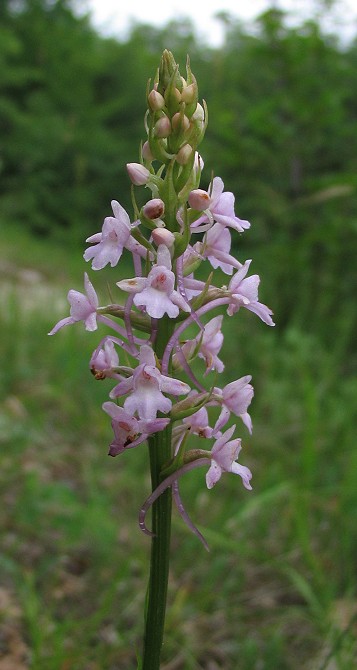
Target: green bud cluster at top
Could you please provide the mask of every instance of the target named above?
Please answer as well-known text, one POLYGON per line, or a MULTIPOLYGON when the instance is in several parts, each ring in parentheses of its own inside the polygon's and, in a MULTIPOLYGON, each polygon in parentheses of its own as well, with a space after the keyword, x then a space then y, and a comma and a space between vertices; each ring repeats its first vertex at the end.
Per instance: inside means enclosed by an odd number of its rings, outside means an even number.
MULTIPOLYGON (((152 175, 148 184, 151 188, 154 196, 161 198, 165 204, 165 226, 174 233, 180 230, 176 219, 177 211, 186 203, 189 193, 199 185, 200 177, 200 167, 197 149, 203 138, 207 124, 207 109, 203 100, 202 106, 198 101, 198 88, 188 60, 186 66, 186 79, 183 78, 171 52, 165 50, 152 87, 149 80, 147 94, 147 103, 148 107, 145 118, 145 122, 148 138, 142 149, 142 162, 152 175), (152 165, 153 161, 159 161, 161 165, 156 174, 152 165)), ((175 249, 175 256, 181 251, 175 249)))

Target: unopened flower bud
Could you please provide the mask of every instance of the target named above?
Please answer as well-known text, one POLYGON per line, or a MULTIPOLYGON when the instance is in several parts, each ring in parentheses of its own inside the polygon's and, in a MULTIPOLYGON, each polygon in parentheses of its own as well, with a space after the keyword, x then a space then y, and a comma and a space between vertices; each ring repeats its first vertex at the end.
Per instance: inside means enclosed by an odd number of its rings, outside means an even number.
POLYGON ((173 116, 172 121, 172 126, 174 130, 179 131, 187 131, 190 125, 189 119, 184 115, 182 115, 178 112, 173 116))
POLYGON ((194 113, 191 118, 195 121, 199 121, 203 122, 204 120, 205 115, 204 110, 201 104, 199 103, 197 103, 196 109, 194 113))
POLYGON ((181 148, 176 155, 176 161, 181 165, 186 165, 189 160, 192 154, 193 149, 192 148, 189 144, 184 144, 181 148))
POLYGON ((203 138, 204 133, 207 121, 206 114, 206 107, 202 107, 198 102, 196 108, 190 119, 191 123, 190 133, 187 137, 188 141, 195 147, 199 145, 203 138))
POLYGON ((149 170, 139 163, 128 163, 126 167, 130 178, 133 184, 138 186, 147 184, 148 180, 149 180, 150 174, 149 170))
POLYGON ((160 198, 156 198, 148 201, 143 207, 143 213, 145 217, 152 220, 159 219, 163 215, 165 208, 164 202, 160 198))
POLYGON ((192 103, 197 95, 197 85, 196 83, 192 83, 192 84, 184 86, 181 96, 182 101, 188 104, 192 103))
POLYGON ((181 93, 179 89, 177 88, 176 87, 173 91, 173 94, 177 102, 181 102, 181 93))
POLYGON ((171 133, 171 124, 169 119, 167 116, 163 116, 165 117, 160 118, 155 125, 154 130, 155 136, 159 138, 164 138, 168 137, 171 133))
POLYGON ((151 235, 154 241, 157 246, 162 244, 169 248, 174 244, 175 238, 174 234, 166 228, 157 228, 152 231, 151 235))
POLYGON ((165 92, 164 96, 167 109, 171 118, 174 113, 179 112, 181 100, 181 94, 178 88, 171 85, 165 92))
POLYGON ((209 206, 211 202, 211 198, 207 192, 201 189, 195 189, 191 191, 191 192, 188 198, 188 202, 190 207, 198 211, 202 211, 206 210, 209 206))
POLYGON ((142 154, 143 160, 150 162, 154 160, 154 157, 151 151, 150 146, 148 141, 146 141, 142 147, 142 154))
POLYGON ((165 101, 163 97, 158 91, 153 89, 150 93, 148 97, 148 101, 150 108, 154 111, 158 111, 162 109, 165 105, 165 101))
POLYGON ((162 55, 159 70, 159 89, 165 91, 169 85, 172 76, 175 76, 175 86, 179 85, 181 87, 182 85, 179 73, 177 71, 177 65, 174 58, 172 53, 166 49, 165 49, 162 55))

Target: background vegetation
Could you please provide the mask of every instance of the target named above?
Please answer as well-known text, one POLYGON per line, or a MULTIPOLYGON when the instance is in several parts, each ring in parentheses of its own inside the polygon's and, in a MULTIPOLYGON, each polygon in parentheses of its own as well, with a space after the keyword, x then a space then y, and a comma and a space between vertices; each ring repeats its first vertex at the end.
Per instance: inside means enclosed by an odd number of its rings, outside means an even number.
MULTIPOLYGON (((274 309, 277 325, 273 332, 247 313, 229 321, 223 358, 227 361, 227 381, 232 379, 230 361, 234 361, 236 377, 252 372, 255 387, 253 440, 243 433, 244 461, 254 472, 254 492, 247 495, 228 476, 214 492, 206 492, 199 472, 190 474, 182 488, 191 513, 212 546, 208 556, 175 518, 170 599, 165 652, 166 670, 286 670, 350 670, 356 663, 357 453, 355 449, 356 405, 356 334, 357 39, 342 46, 336 35, 325 34, 316 19, 292 28, 283 13, 272 9, 257 20, 254 31, 222 16, 226 31, 223 47, 213 49, 201 43, 189 21, 172 22, 162 29, 136 24, 124 42, 97 35, 88 18, 77 15, 71 0, 0 1, 0 174, 1 276, 0 475, 1 497, 0 670, 128 670, 135 667, 135 652, 140 646, 149 544, 136 527, 136 513, 149 487, 145 450, 134 450, 122 460, 105 458, 111 431, 101 407, 109 388, 89 378, 88 359, 98 340, 78 327, 68 328, 49 341, 46 333, 67 311, 65 296, 69 287, 82 288, 84 238, 98 230, 114 197, 130 210, 130 191, 124 163, 136 160, 143 129, 146 80, 154 74, 162 48, 169 47, 183 66, 188 52, 211 118, 202 151, 205 162, 204 179, 208 185, 212 169, 237 196, 236 214, 252 221, 252 229, 241 237, 236 252, 241 260, 253 258, 254 270, 262 276, 261 299, 274 309)), ((125 265, 103 275, 113 282, 128 274, 125 265)), ((105 280, 96 275, 96 285, 105 296, 105 280)))

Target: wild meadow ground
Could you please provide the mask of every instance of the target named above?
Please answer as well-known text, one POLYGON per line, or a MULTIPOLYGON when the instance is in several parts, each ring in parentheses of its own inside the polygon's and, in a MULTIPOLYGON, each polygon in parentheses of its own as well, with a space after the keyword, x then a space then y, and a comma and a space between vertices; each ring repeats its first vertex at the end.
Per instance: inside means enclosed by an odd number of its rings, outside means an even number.
MULTIPOLYGON (((268 328, 248 312, 226 322, 224 358, 226 382, 252 372, 255 394, 251 410, 255 430, 251 438, 242 424, 243 449, 239 460, 253 470, 253 492, 247 492, 236 478, 225 475, 213 491, 207 491, 202 471, 191 472, 181 484, 182 496, 191 515, 211 546, 208 554, 175 514, 173 525, 172 558, 163 670, 350 670, 357 666, 357 612, 356 589, 357 545, 357 451, 355 441, 357 384, 342 346, 327 348, 305 323, 284 327, 268 328)), ((136 514, 149 491, 148 461, 145 445, 115 459, 106 456, 112 427, 100 404, 106 399, 112 384, 93 380, 88 368, 89 358, 98 341, 98 333, 86 333, 81 323, 63 330, 51 339, 46 334, 56 321, 69 313, 65 295, 70 287, 81 291, 85 265, 78 250, 32 238, 9 228, 3 236, 0 270, 1 321, 0 422, 0 670, 134 670, 141 643, 150 540, 139 531, 136 514)), ((104 296, 103 278, 91 272, 91 277, 104 296)), ((265 286, 264 301, 274 308, 274 297, 265 286)), ((109 281, 120 278, 109 271, 109 281)))

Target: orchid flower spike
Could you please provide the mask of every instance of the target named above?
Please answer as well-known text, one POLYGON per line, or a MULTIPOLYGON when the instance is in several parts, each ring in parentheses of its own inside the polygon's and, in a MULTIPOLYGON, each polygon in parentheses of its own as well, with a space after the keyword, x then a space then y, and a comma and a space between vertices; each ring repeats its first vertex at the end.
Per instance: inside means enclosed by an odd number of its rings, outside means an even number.
POLYGON ((153 504, 153 527, 158 536, 168 537, 167 525, 170 519, 167 496, 156 506, 156 501, 170 486, 179 514, 207 549, 207 544, 186 511, 179 492, 179 479, 197 467, 207 466, 206 485, 211 490, 225 472, 240 475, 245 489, 250 490, 251 471, 236 461, 241 449, 241 438, 233 438, 235 426, 226 429, 232 413, 241 419, 248 431, 252 433, 252 420, 249 412, 254 393, 250 374, 229 382, 231 368, 240 369, 244 360, 243 340, 239 345, 239 357, 227 363, 224 357, 224 309, 230 318, 244 308, 254 313, 267 325, 273 326, 272 311, 258 299, 259 275, 248 276, 251 260, 242 263, 235 255, 237 236, 250 228, 249 222, 236 216, 234 194, 226 190, 222 178, 214 177, 208 186, 202 182, 204 162, 199 152, 208 122, 207 104, 199 99, 197 83, 188 60, 184 77, 171 52, 164 50, 159 67, 147 90, 147 108, 144 121, 145 135, 140 146, 139 161, 126 164, 133 210, 132 217, 115 198, 111 201, 112 215, 105 217, 101 230, 87 238, 84 258, 96 272, 111 265, 110 273, 127 268, 127 258, 133 264, 127 275, 117 273, 114 282, 121 292, 109 288, 110 304, 99 305, 98 297, 88 275, 84 275, 84 293, 71 289, 67 295, 71 314, 59 321, 48 334, 53 335, 66 326, 82 321, 87 331, 105 330, 97 340, 89 365, 94 378, 108 385, 109 399, 101 405, 110 420, 113 433, 108 454, 115 456, 148 441, 153 490, 143 505, 139 518, 140 528, 150 535, 145 520, 147 512, 153 504), (209 449, 196 449, 192 439, 201 444, 211 440, 209 449), (222 272, 229 276, 229 286, 218 284, 222 272), (220 374, 224 381, 216 387, 220 374))

